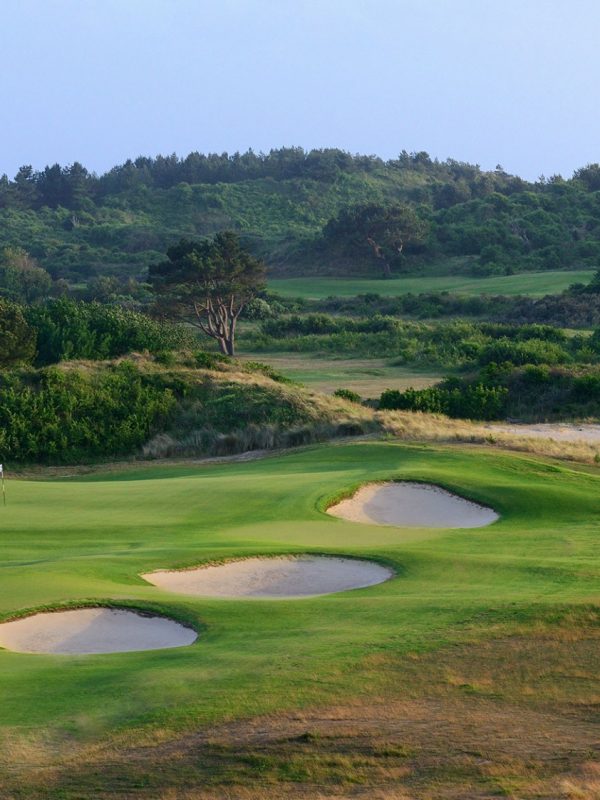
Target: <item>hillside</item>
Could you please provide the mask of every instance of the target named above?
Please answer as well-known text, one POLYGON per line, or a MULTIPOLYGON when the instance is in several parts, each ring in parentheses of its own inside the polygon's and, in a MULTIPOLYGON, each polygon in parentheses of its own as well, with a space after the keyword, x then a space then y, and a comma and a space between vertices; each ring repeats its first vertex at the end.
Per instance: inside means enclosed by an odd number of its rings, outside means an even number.
POLYGON ((394 266, 400 272, 433 274, 450 271, 475 275, 500 275, 518 271, 595 268, 600 256, 600 168, 591 166, 578 171, 570 181, 557 177, 531 184, 500 169, 485 173, 479 167, 451 160, 436 162, 425 153, 403 154, 388 162, 373 156, 353 156, 338 150, 304 151, 296 147, 263 154, 201 155, 138 158, 97 177, 78 163, 65 167, 55 165, 38 172, 26 166, 12 179, 0 177, 0 247, 23 248, 57 279, 64 278, 72 284, 85 283, 95 277, 144 278, 148 265, 161 257, 167 246, 182 237, 199 237, 227 228, 239 231, 254 251, 264 257, 274 275, 323 274, 378 274, 377 260, 367 247, 349 241, 331 221, 347 210, 368 202, 384 208, 399 203, 412 206, 424 226, 424 239, 394 266))

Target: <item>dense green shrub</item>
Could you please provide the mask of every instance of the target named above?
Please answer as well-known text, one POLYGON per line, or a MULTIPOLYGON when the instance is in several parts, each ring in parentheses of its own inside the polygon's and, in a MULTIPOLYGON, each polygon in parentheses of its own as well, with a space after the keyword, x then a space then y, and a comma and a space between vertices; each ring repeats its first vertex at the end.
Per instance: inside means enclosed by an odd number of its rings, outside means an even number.
POLYGON ((600 325, 600 292, 587 290, 587 286, 574 284, 570 289, 560 294, 543 296, 539 298, 515 296, 485 295, 458 295, 445 292, 401 295, 397 297, 385 297, 375 294, 365 294, 352 297, 332 297, 310 303, 312 308, 331 313, 361 316, 379 315, 431 320, 435 319, 464 317, 484 319, 499 323, 537 323, 570 328, 588 328, 600 325))
POLYGON ((278 339, 308 335, 321 335, 337 333, 393 333, 397 330, 398 324, 396 320, 378 315, 364 319, 356 319, 344 317, 334 317, 324 314, 309 314, 301 316, 296 314, 288 317, 281 317, 263 322, 260 329, 264 335, 278 339))
POLYGON ((48 301, 45 305, 27 307, 26 313, 27 321, 37 332, 37 349, 36 364, 42 366, 72 359, 109 359, 135 351, 164 352, 184 344, 190 337, 183 328, 158 322, 140 313, 114 306, 109 306, 94 302, 90 303, 78 302, 65 298, 48 301))
POLYGON ((454 321, 443 324, 410 322, 392 317, 376 315, 370 318, 359 318, 321 314, 310 314, 305 316, 293 315, 266 321, 259 332, 249 332, 243 337, 247 348, 257 351, 323 352, 328 353, 393 358, 397 364, 425 364, 450 368, 460 368, 506 361, 517 365, 543 363, 554 365, 579 360, 594 362, 600 355, 600 349, 595 349, 596 339, 591 344, 584 338, 566 336, 564 332, 551 326, 539 324, 516 325, 454 321))
POLYGON ((224 386, 212 387, 209 391, 209 396, 205 398, 203 405, 203 418, 206 425, 214 427, 217 431, 230 431, 233 427, 242 429, 249 424, 271 424, 287 426, 304 420, 304 413, 301 405, 288 396, 276 393, 269 387, 232 383, 224 386))
POLYGON ((12 302, 0 298, 0 367, 4 368, 18 365, 31 363, 35 354, 36 342, 36 332, 27 322, 20 306, 12 302))
POLYGON ((429 389, 404 391, 386 390, 380 397, 380 409, 398 409, 431 412, 472 419, 491 419, 512 418, 527 421, 535 421, 600 418, 600 368, 592 366, 564 366, 530 365, 516 366, 505 361, 501 364, 491 363, 472 376, 465 378, 451 378, 429 389))
POLYGON ((516 365, 533 364, 540 364, 555 365, 566 362, 570 359, 568 352, 557 344, 539 339, 534 338, 523 341, 512 341, 506 336, 486 346, 479 354, 478 361, 482 366, 493 362, 498 363, 508 362, 516 365))
POLYGON ((405 410, 444 414, 448 416, 478 420, 489 420, 502 418, 508 397, 508 390, 504 387, 489 387, 477 382, 477 384, 451 388, 443 385, 419 390, 409 389, 403 392, 396 390, 385 390, 380 397, 379 406, 380 410, 405 410))
POLYGON ((326 437, 339 424, 301 392, 280 383, 254 382, 249 374, 242 380, 228 378, 224 372, 217 376, 179 368, 158 370, 153 366, 147 371, 128 361, 108 365, 31 368, 0 372, 0 461, 54 463, 76 462, 136 454, 141 451, 150 455, 165 451, 164 441, 186 441, 193 452, 227 452, 226 437, 233 437, 232 452, 237 452, 241 443, 246 440, 249 447, 271 447, 270 440, 285 444, 291 438, 303 436, 300 431, 306 427, 308 441, 326 437))
POLYGON ((3 461, 38 462, 73 462, 97 457, 123 455, 136 450, 167 418, 175 403, 174 390, 160 381, 143 375, 132 364, 124 363, 96 373, 79 370, 63 370, 53 367, 35 371, 0 373, 0 456, 3 461))
POLYGON ((356 392, 352 390, 345 388, 339 388, 333 392, 333 396, 338 397, 345 400, 356 403, 360 403, 362 400, 361 396, 356 392))
POLYGON ((217 369, 224 363, 228 362, 228 357, 219 353, 213 353, 205 351, 196 351, 194 354, 195 367, 206 369, 217 369))

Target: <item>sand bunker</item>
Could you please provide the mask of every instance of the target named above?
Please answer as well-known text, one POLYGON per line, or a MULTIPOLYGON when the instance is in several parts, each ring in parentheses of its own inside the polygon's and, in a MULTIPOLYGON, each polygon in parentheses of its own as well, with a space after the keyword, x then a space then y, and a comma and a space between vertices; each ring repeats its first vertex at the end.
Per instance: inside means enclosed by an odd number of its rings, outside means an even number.
POLYGON ((53 612, 45 612, 0 624, 0 647, 23 653, 82 654, 94 654, 162 649, 190 645, 197 639, 197 633, 192 629, 164 617, 142 615, 131 610, 102 608, 95 607, 53 612))
POLYGON ((326 556, 305 555, 296 557, 257 557, 180 571, 159 571, 143 575, 144 579, 161 588, 172 592, 193 595, 225 597, 292 598, 320 595, 367 587, 386 581, 394 575, 391 569, 370 561, 326 556))
POLYGON ((328 509, 329 514, 354 522, 410 527, 455 528, 470 528, 486 526, 497 520, 499 515, 490 508, 482 506, 451 493, 435 485, 410 482, 390 482, 381 484, 372 484, 361 487, 351 498, 345 499, 328 509))

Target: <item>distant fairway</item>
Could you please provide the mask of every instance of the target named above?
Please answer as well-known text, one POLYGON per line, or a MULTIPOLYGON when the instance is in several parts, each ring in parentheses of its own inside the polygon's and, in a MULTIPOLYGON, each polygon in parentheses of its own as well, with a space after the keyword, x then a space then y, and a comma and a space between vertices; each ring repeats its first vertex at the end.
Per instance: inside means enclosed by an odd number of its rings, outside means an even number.
POLYGON ((359 393, 363 397, 377 397, 386 389, 405 390, 410 387, 420 389, 433 385, 443 379, 449 372, 434 368, 424 369, 391 365, 388 360, 375 358, 361 358, 333 359, 309 353, 266 353, 262 351, 258 354, 242 355, 242 360, 258 360, 271 366, 278 372, 300 383, 313 390, 330 394, 343 387, 359 393))
POLYGON ((487 294, 540 296, 562 292, 574 283, 588 283, 595 273, 589 269, 576 271, 556 271, 525 273, 509 276, 482 278, 471 278, 463 276, 434 276, 397 278, 389 280, 378 279, 328 278, 310 277, 283 279, 273 279, 269 281, 269 289, 284 296, 320 299, 330 296, 344 297, 367 293, 373 293, 385 296, 395 296, 410 293, 448 292, 469 295, 487 294))
MULTIPOLYGON (((265 792, 239 797, 278 797, 303 784, 318 797, 317 787, 411 775, 405 764, 424 759, 414 780, 427 781, 429 757, 437 759, 431 780, 489 785, 463 753, 476 746, 460 739, 480 718, 494 720, 489 747, 495 766, 493 785, 516 774, 523 789, 530 775, 517 759, 503 766, 499 744, 514 719, 562 753, 564 725, 566 756, 550 762, 549 771, 572 761, 589 732, 584 726, 585 702, 596 683, 597 650, 595 606, 600 600, 598 538, 600 475, 593 467, 554 465, 535 458, 480 450, 376 442, 317 447, 247 463, 141 467, 136 471, 44 481, 10 481, 7 507, 0 507, 2 556, 0 612, 4 617, 26 609, 104 599, 162 613, 194 626, 201 634, 194 645, 171 650, 88 656, 44 656, 0 651, 0 743, 0 777, 7 797, 34 798, 133 797, 142 785, 147 797, 175 797, 173 787, 236 782, 256 788, 268 784, 265 792), (140 573, 238 556, 311 552, 371 558, 394 569, 397 577, 371 588, 300 600, 234 600, 170 594, 141 580, 140 573), (393 478, 434 482, 499 511, 500 522, 485 528, 460 530, 381 527, 343 521, 324 514, 325 502, 362 483, 393 478), (359 720, 368 720, 373 702, 380 703, 369 740, 372 749, 394 703, 401 703, 393 720, 419 719, 425 741, 414 746, 391 728, 374 754, 353 738, 359 720), (226 733, 210 733, 189 750, 159 744, 188 731, 201 732, 227 721, 226 733), (269 714, 274 721, 257 725, 264 744, 248 745, 244 718, 269 714), (422 720, 442 718, 442 730, 457 730, 439 747, 422 720), (329 721, 348 712, 354 721, 339 740, 329 721), (49 759, 58 766, 47 786, 35 770, 49 759), (283 726, 273 750, 265 747, 265 736, 283 726), (143 743, 152 746, 128 760, 126 748, 143 743), (109 750, 81 750, 102 741, 109 750), (460 770, 452 768, 456 738, 460 770), (531 718, 536 708, 553 713, 531 718), (321 739, 318 718, 326 720, 321 739), (423 711, 431 701, 436 714, 423 711)), ((527 734, 527 764, 536 746, 527 734)))

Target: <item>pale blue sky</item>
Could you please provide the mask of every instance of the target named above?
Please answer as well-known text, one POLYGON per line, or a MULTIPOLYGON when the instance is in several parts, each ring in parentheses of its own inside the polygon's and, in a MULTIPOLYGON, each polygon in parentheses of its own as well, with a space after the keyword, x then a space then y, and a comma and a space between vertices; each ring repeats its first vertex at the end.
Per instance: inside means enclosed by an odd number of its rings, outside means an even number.
POLYGON ((134 156, 203 151, 265 150, 285 145, 312 147, 336 146, 351 151, 393 157, 401 150, 425 150, 441 158, 449 156, 493 168, 497 163, 528 178, 560 172, 567 176, 577 167, 600 158, 599 48, 600 4, 597 0, 147 0, 0 0, 1 57, 0 66, 0 172, 14 173, 21 164, 70 163, 76 159, 98 172, 134 156))

